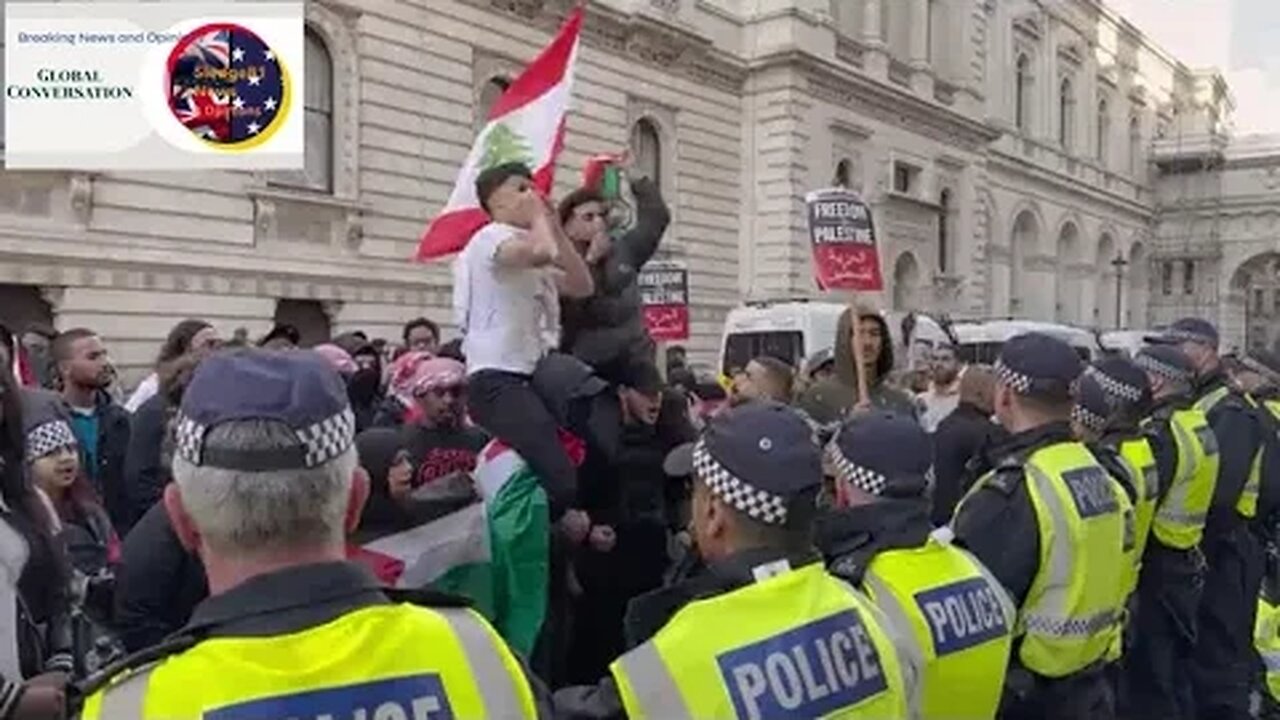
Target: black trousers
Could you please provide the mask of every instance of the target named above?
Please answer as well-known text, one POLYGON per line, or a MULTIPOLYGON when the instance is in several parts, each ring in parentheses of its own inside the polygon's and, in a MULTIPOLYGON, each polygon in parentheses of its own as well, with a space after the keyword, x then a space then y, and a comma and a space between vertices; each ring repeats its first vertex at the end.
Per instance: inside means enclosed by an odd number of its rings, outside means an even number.
POLYGON ((561 444, 557 434, 558 425, 541 398, 534 390, 529 376, 494 370, 481 370, 468 378, 468 409, 472 419, 489 433, 509 445, 526 461, 542 483, 547 493, 553 522, 565 511, 574 506, 576 499, 577 476, 576 469, 561 444))
POLYGON ((1100 665, 1063 678, 1050 679, 1032 674, 1015 664, 1009 671, 1005 691, 997 717, 1001 720, 1116 720, 1114 692, 1104 666, 1100 665))
POLYGON ((1263 571, 1262 547, 1243 521, 1233 527, 1205 535, 1203 546, 1208 568, 1198 616, 1197 637, 1192 665, 1191 686, 1197 717, 1226 720, 1249 718, 1249 696, 1254 670, 1253 628, 1263 571))
POLYGON ((1196 622, 1204 580, 1204 561, 1199 549, 1184 551, 1165 546, 1153 537, 1146 548, 1134 605, 1132 643, 1124 653, 1119 704, 1122 716, 1136 720, 1193 720, 1195 711, 1186 700, 1185 690, 1190 682, 1189 672, 1196 643, 1196 622))

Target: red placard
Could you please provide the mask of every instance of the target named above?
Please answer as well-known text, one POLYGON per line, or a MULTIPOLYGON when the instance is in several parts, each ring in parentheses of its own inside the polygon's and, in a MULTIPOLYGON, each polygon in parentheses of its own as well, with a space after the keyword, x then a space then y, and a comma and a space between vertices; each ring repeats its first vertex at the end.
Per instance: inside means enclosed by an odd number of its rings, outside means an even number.
POLYGON ((821 290, 879 291, 883 289, 883 280, 879 260, 877 242, 870 207, 855 193, 841 187, 809 192, 805 199, 814 262, 815 280, 821 290))
POLYGON ((688 273, 685 267, 677 263, 648 263, 641 270, 637 279, 642 298, 644 318, 649 333, 655 341, 681 341, 689 339, 688 273))

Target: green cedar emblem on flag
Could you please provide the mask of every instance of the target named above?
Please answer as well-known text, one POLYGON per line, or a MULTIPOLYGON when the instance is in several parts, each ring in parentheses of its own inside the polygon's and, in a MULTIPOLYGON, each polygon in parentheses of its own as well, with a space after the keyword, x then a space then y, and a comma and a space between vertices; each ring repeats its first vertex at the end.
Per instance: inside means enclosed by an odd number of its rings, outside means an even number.
POLYGON ((480 164, 480 170, 485 170, 505 164, 518 162, 528 167, 532 167, 533 157, 532 151, 526 138, 510 128, 506 123, 497 123, 484 138, 484 152, 480 164))

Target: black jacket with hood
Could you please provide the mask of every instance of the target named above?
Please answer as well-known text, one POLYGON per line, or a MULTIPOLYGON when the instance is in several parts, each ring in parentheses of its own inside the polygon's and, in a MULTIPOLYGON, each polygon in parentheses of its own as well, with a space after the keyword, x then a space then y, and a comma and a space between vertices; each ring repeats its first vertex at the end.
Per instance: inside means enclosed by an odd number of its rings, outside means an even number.
POLYGON ((645 326, 640 291, 637 281, 640 269, 654 254, 672 217, 655 183, 647 178, 633 180, 632 187, 636 201, 637 224, 615 240, 609 254, 589 267, 595 283, 595 293, 586 299, 562 299, 562 350, 575 356, 616 381, 610 370, 631 358, 652 356, 654 346, 645 326))
MULTIPOLYGON (((857 389, 857 371, 852 349, 853 330, 850 320, 850 312, 847 308, 839 318, 833 352, 836 375, 812 386, 801 397, 798 404, 817 424, 828 425, 842 420, 856 403, 857 389)), ((859 307, 859 318, 873 319, 880 327, 882 340, 880 352, 875 364, 874 376, 868 379, 868 393, 872 406, 912 416, 916 416, 916 404, 908 394, 887 385, 886 380, 894 367, 893 341, 887 324, 880 314, 868 308, 859 307)))

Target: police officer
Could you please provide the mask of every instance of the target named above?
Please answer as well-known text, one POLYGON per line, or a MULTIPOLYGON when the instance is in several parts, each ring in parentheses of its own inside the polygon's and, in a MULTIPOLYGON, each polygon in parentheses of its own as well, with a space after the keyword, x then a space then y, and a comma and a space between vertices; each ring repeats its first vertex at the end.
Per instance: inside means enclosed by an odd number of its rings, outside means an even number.
POLYGON ((1016 610, 1000 582, 971 554, 951 544, 950 528, 932 529, 928 491, 932 472, 930 440, 919 423, 906 416, 878 412, 846 421, 825 451, 836 482, 836 509, 819 518, 815 536, 831 573, 863 588, 901 635, 914 644, 914 653, 923 663, 920 684, 922 718, 992 718, 997 712, 1008 664, 1016 610))
POLYGON ((1266 552, 1264 578, 1258 601, 1254 630, 1254 641, 1259 660, 1259 674, 1258 691, 1260 698, 1260 705, 1257 717, 1261 720, 1280 720, 1280 556, 1275 545, 1269 545, 1266 552))
POLYGON ((1150 411, 1152 397, 1145 373, 1126 358, 1109 356, 1088 367, 1077 382, 1075 404, 1072 411, 1073 426, 1078 437, 1084 441, 1099 461, 1122 484, 1133 506, 1133 561, 1127 587, 1128 594, 1136 587, 1140 562, 1154 516, 1160 485, 1153 449, 1140 425, 1150 411))
POLYGON ((354 527, 368 493, 368 478, 358 467, 353 441, 354 418, 341 379, 317 353, 252 350, 212 356, 199 366, 178 413, 172 484, 167 487, 163 501, 183 544, 200 552, 212 595, 197 607, 189 623, 165 644, 134 656, 90 691, 82 716, 91 719, 228 717, 332 718, 531 717, 539 713, 529 678, 517 658, 479 614, 441 595, 430 608, 393 601, 362 568, 344 561, 344 535, 354 527))
MULTIPOLYGON (((879 614, 861 592, 827 573, 810 540, 822 477, 821 455, 807 423, 787 407, 763 400, 736 407, 711 420, 698 442, 676 448, 666 462, 669 474, 693 476, 691 524, 696 547, 709 567, 687 599, 650 638, 633 638, 637 645, 610 665, 611 676, 592 688, 570 688, 556 693, 557 711, 564 716, 654 718, 761 718, 788 717, 899 718, 911 716, 909 674, 879 614)), ((632 602, 632 612, 638 604, 670 594, 662 592, 632 602)))
POLYGON ((1204 532, 1202 547, 1209 568, 1201 600, 1191 688, 1198 716, 1227 719, 1248 717, 1252 658, 1251 632, 1262 573, 1262 551, 1249 526, 1256 514, 1260 477, 1260 428, 1250 402, 1232 386, 1219 358, 1219 334, 1213 324, 1198 318, 1184 318, 1151 341, 1176 345, 1190 360, 1196 372, 1195 385, 1196 407, 1206 414, 1219 448, 1219 473, 1204 532))
POLYGON ((1124 489, 1071 434, 1072 385, 1081 373, 1079 357, 1063 340, 1032 332, 1006 341, 996 364, 995 415, 1010 435, 995 452, 996 468, 981 478, 960 503, 953 525, 957 542, 972 552, 1004 585, 1018 607, 1018 629, 1000 715, 1005 718, 1113 718, 1114 700, 1104 673, 1105 657, 1121 629, 1125 573, 1125 514, 1130 508, 1124 489))
POLYGON ((1136 718, 1190 718, 1196 715, 1187 695, 1200 599, 1206 564, 1199 545, 1218 474, 1217 440, 1203 412, 1195 407, 1192 391, 1194 369, 1186 355, 1171 345, 1148 345, 1135 356, 1135 364, 1145 372, 1154 402, 1142 426, 1149 439, 1161 488, 1141 564, 1134 604, 1132 643, 1124 655, 1122 688, 1127 715, 1136 718))

